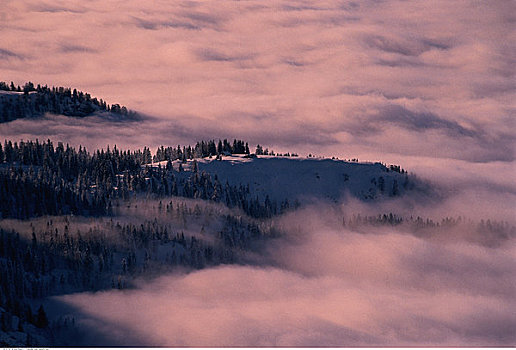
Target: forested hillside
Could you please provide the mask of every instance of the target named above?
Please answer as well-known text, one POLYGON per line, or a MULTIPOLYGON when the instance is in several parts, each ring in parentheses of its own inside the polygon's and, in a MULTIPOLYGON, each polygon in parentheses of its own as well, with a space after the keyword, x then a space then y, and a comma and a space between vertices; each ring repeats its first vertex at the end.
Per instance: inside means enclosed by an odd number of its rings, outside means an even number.
MULTIPOLYGON (((158 147, 154 153, 147 147, 140 150, 120 150, 116 147, 91 151, 49 141, 4 141, 0 148, 0 344, 8 346, 55 345, 76 345, 80 330, 74 324, 74 315, 51 316, 45 308, 46 297, 77 292, 132 288, 135 279, 152 277, 171 270, 189 271, 222 264, 239 264, 252 263, 266 241, 282 238, 283 226, 276 219, 319 201, 339 202, 349 196, 365 202, 393 200, 414 193, 424 194, 429 187, 398 166, 333 159, 305 158, 290 154, 280 155, 258 146, 253 154, 247 141, 204 140, 193 146, 158 147)), ((429 239, 439 236, 447 237, 466 228, 471 234, 468 239, 479 245, 492 246, 516 236, 516 229, 505 222, 483 221, 477 223, 459 218, 447 218, 438 223, 430 219, 404 217, 391 212, 376 216, 335 214, 333 218, 344 229, 363 234, 380 227, 393 227, 429 239)))
MULTIPOLYGON (((220 202, 231 208, 238 207, 252 217, 268 217, 281 213, 296 203, 297 197, 291 192, 284 193, 284 197, 278 197, 282 192, 268 186, 266 174, 254 171, 255 164, 272 174, 279 173, 297 172, 302 164, 306 173, 306 165, 313 170, 310 175, 313 181, 324 182, 318 173, 318 168, 326 165, 316 160, 296 160, 289 163, 283 158, 263 158, 255 159, 245 155, 249 150, 241 140, 235 140, 232 147, 227 140, 218 142, 224 155, 215 149, 215 140, 199 142, 194 146, 171 148, 164 151, 159 147, 154 157, 148 148, 134 151, 120 151, 115 147, 90 153, 81 147, 77 149, 60 143, 55 147, 50 140, 42 143, 38 141, 14 142, 6 140, 0 148, 0 185, 3 199, 0 203, 0 214, 4 217, 24 219, 44 215, 105 215, 111 213, 115 200, 126 199, 138 193, 152 194, 159 197, 179 196, 220 202), (240 152, 244 153, 240 158, 226 155, 240 152), (233 166, 235 159, 242 161, 239 167, 233 166), (252 171, 241 173, 237 171, 243 167, 252 171), (264 182, 265 190, 256 186, 260 182, 264 182), (157 164, 151 162, 166 159, 157 164)), ((333 178, 326 181, 325 190, 338 193, 341 187, 360 179, 353 187, 357 188, 356 195, 363 199, 372 199, 378 196, 397 196, 414 186, 405 171, 393 166, 389 168, 380 164, 363 164, 334 161, 329 171, 337 172, 342 164, 349 173, 338 174, 338 181, 333 178)), ((304 177, 300 183, 288 175, 286 179, 301 194, 310 194, 317 198, 319 193, 307 191, 304 177)))
POLYGON ((31 118, 40 117, 47 113, 57 114, 74 117, 85 117, 97 114, 103 114, 107 117, 114 117, 122 119, 135 119, 139 118, 135 112, 129 111, 126 107, 115 104, 110 105, 101 99, 94 98, 89 94, 75 89, 60 87, 36 86, 31 82, 26 83, 23 87, 15 86, 14 83, 8 84, 4 82, 0 82, 0 123, 7 122, 22 118, 31 118))
POLYGON ((0 146, 0 300, 2 345, 58 344, 72 332, 70 319, 48 320, 43 305, 34 310, 34 301, 53 295, 83 291, 130 287, 134 277, 151 275, 181 266, 188 269, 198 269, 223 263, 242 263, 248 259, 247 252, 258 249, 258 241, 281 235, 268 219, 308 203, 299 194, 324 197, 325 191, 306 191, 307 182, 327 182, 326 187, 338 192, 348 187, 359 187, 355 194, 363 200, 397 197, 414 186, 405 171, 396 166, 387 167, 380 164, 363 164, 333 160, 328 164, 318 159, 302 159, 294 155, 279 156, 258 146, 252 155, 247 141, 235 140, 202 141, 193 146, 159 147, 154 154, 146 147, 140 151, 120 150, 116 147, 90 152, 80 146, 76 148, 50 141, 5 141, 0 146), (364 195, 361 178, 368 174, 367 183, 375 190, 364 195), (297 192, 277 191, 287 181, 297 192), (298 179, 291 178, 291 172, 306 172, 307 165, 311 171, 298 179), (326 176, 333 171, 338 173, 338 182, 326 176), (339 173, 344 167, 350 174, 339 173), (267 178, 275 178, 273 184, 267 178))

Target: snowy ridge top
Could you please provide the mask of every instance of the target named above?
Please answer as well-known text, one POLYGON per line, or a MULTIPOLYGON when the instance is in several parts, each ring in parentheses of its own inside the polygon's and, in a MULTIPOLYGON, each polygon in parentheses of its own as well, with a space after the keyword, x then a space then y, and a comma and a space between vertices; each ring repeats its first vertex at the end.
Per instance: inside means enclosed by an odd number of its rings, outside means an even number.
MULTIPOLYGON (((272 200, 282 201, 286 199, 290 201, 298 200, 302 202, 310 202, 316 199, 323 199, 337 201, 345 195, 351 195, 361 199, 372 199, 388 196, 401 194, 407 185, 408 175, 392 171, 380 163, 362 163, 326 158, 311 158, 276 156, 258 156, 253 158, 243 155, 223 156, 221 161, 215 158, 201 158, 184 162, 177 160, 171 162, 175 171, 181 170, 185 177, 192 174, 196 162, 198 171, 216 175, 219 182, 237 186, 249 186, 249 192, 261 199, 268 197, 272 200)), ((165 167, 168 161, 164 161, 148 165, 165 167)))

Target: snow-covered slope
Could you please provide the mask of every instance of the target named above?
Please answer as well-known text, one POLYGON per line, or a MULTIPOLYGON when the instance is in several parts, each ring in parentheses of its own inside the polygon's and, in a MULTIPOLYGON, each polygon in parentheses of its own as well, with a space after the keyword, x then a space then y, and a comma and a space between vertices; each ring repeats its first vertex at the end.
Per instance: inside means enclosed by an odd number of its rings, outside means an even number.
MULTIPOLYGON (((384 196, 399 195, 408 187, 410 181, 408 176, 391 170, 379 163, 362 163, 350 162, 334 159, 327 159, 292 157, 257 156, 256 158, 248 158, 242 155, 223 156, 222 160, 211 158, 188 160, 186 164, 181 165, 186 175, 194 171, 194 162, 197 162, 199 172, 205 171, 213 175, 217 175, 219 181, 223 184, 227 182, 234 186, 249 186, 250 194, 262 200, 268 195, 271 200, 282 201, 286 199, 290 201, 299 200, 302 204, 315 199, 327 199, 336 201, 348 194, 363 199, 372 199, 384 196)), ((178 171, 181 161, 173 162, 174 170, 178 171)), ((163 167, 166 162, 160 163, 163 167)))
POLYGON ((103 100, 95 98, 86 93, 61 87, 57 88, 39 87, 38 85, 38 90, 25 92, 0 90, 0 123, 4 123, 23 118, 34 118, 43 117, 46 113, 69 116, 70 117, 80 117, 99 116, 104 119, 117 120, 136 120, 141 118, 135 113, 126 109, 126 107, 115 104, 109 106, 103 100))

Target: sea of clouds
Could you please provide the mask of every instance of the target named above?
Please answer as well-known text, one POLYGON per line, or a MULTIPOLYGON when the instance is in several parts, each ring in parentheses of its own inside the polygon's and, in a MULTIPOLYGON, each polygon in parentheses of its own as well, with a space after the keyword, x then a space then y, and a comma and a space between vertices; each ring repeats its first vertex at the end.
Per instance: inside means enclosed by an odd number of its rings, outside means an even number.
MULTIPOLYGON (((0 125, 0 138, 21 139, 37 138, 85 145, 90 149, 116 144, 123 148, 184 144, 210 138, 241 138, 283 151, 396 163, 432 181, 447 193, 442 202, 420 208, 421 203, 396 208, 409 214, 411 210, 436 218, 461 215, 476 219, 513 220, 516 203, 514 47, 515 2, 508 1, 316 1, 68 1, 5 0, 0 11, 0 80, 75 87, 112 103, 121 103, 147 117, 141 122, 106 121, 99 117, 79 119, 48 115, 40 120, 20 120, 0 125)), ((515 249, 513 240, 496 247, 486 247, 465 240, 433 241, 391 229, 364 235, 316 220, 325 213, 313 208, 296 219, 285 218, 286 241, 270 243, 270 256, 264 257, 263 266, 225 266, 184 275, 164 276, 130 291, 65 296, 62 300, 82 310, 84 323, 103 330, 112 343, 171 345, 513 345, 516 324, 514 303, 515 249)))
MULTIPOLYGON (((489 242, 482 238, 485 232, 475 232, 475 225, 465 224, 446 229, 437 228, 415 231, 387 226, 377 227, 368 226, 356 227, 342 225, 341 216, 350 218, 352 213, 373 213, 382 209, 370 204, 347 202, 340 207, 320 204, 293 212, 279 219, 276 225, 281 228, 282 237, 268 241, 265 254, 255 258, 254 265, 227 265, 184 274, 178 273, 138 282, 133 290, 77 294, 58 297, 55 301, 73 308, 80 317, 77 323, 85 333, 96 332, 97 336, 84 338, 84 345, 223 346, 498 346, 514 344, 516 323, 514 295, 516 291, 515 274, 516 240, 493 236, 489 242)), ((401 201, 392 204, 391 210, 405 211, 401 201)), ((434 214, 441 209, 434 205, 434 214)))
MULTIPOLYGON (((514 228, 515 222, 510 210, 490 211, 491 202, 480 194, 479 201, 469 204, 471 193, 459 192, 440 201, 423 202, 407 197, 376 203, 349 199, 339 204, 319 202, 292 212, 273 220, 273 225, 282 234, 267 241, 260 254, 253 254, 246 265, 225 265, 187 273, 180 272, 137 281, 134 289, 67 295, 54 298, 56 305, 72 309, 83 336, 80 345, 225 346, 507 346, 515 342, 516 246, 514 235, 496 234, 478 228, 479 219, 505 220, 514 228), (442 218, 463 215, 460 224, 419 229, 411 225, 391 226, 352 225, 353 218, 356 214, 375 216, 389 211, 406 218, 420 216, 440 222, 442 218)), ((497 200, 515 200, 498 196, 497 200)))
MULTIPOLYGON (((330 155, 344 155, 396 161, 406 156, 455 159, 477 162, 514 161, 514 73, 515 33, 513 29, 515 6, 511 1, 428 1, 424 2, 388 1, 173 1, 65 1, 7 0, 0 12, 0 78, 20 84, 30 80, 36 83, 77 87, 113 103, 120 103, 140 112, 157 118, 141 127, 113 124, 98 129, 98 139, 76 138, 71 129, 82 132, 75 122, 55 124, 53 117, 33 131, 21 121, 2 126, 1 135, 16 138, 34 135, 59 137, 74 143, 80 141, 92 147, 117 142, 126 146, 156 145, 187 141, 192 142, 204 137, 238 137, 284 149, 330 155)), ((99 121, 78 123, 88 129, 95 128, 99 121)))

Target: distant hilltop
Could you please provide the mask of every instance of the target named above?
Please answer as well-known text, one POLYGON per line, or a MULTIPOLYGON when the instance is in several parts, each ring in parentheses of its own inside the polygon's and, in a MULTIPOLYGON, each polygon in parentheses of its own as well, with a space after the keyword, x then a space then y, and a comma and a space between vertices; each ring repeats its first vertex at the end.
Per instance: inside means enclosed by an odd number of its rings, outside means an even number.
POLYGON ((111 215, 120 201, 141 196, 163 199, 171 197, 182 197, 220 203, 230 208, 237 208, 250 217, 267 219, 316 200, 339 202, 348 195, 364 201, 379 200, 402 196, 409 191, 418 190, 424 185, 397 166, 387 167, 379 163, 360 163, 331 159, 323 159, 273 155, 251 154, 247 142, 235 139, 232 143, 226 140, 199 141, 195 146, 159 147, 154 156, 148 147, 133 151, 121 151, 116 147, 89 152, 80 146, 76 149, 58 141, 56 148, 52 142, 27 141, 15 142, 6 139, 0 147, 0 212, 0 218, 13 218, 24 219, 47 215, 81 215, 88 216, 111 215))
POLYGON ((69 88, 61 87, 52 87, 37 85, 36 88, 32 82, 27 82, 23 87, 17 86, 13 83, 0 82, 0 123, 4 123, 23 118, 36 118, 41 117, 48 113, 56 114, 79 118, 97 115, 107 118, 126 120, 130 120, 139 119, 140 117, 137 113, 129 110, 124 106, 117 104, 108 105, 104 100, 93 97, 88 93, 69 88))

